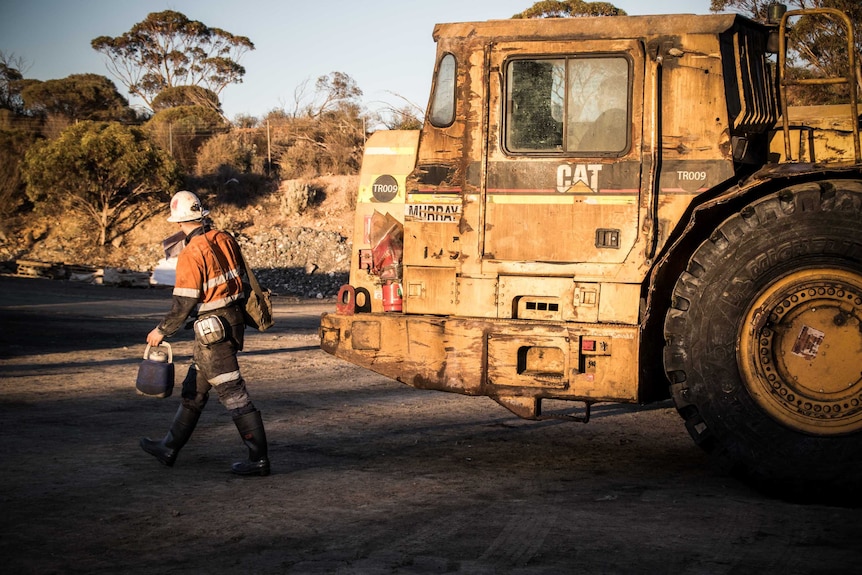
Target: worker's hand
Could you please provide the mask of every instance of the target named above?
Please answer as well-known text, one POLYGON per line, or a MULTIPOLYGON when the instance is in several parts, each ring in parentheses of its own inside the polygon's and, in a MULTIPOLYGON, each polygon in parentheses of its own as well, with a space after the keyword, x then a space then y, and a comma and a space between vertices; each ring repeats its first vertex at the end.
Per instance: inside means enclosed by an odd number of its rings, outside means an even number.
POLYGON ((154 328, 147 336, 146 340, 149 345, 155 347, 159 346, 163 340, 165 336, 160 332, 158 328, 154 328))

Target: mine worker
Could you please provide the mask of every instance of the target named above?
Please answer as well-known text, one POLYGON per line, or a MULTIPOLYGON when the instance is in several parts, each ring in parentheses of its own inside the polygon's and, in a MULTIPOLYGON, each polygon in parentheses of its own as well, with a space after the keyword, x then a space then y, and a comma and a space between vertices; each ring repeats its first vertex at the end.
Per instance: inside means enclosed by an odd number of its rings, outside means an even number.
POLYGON ((162 321, 146 337, 149 346, 158 346, 165 337, 175 334, 196 311, 198 319, 195 326, 194 361, 182 385, 182 401, 166 436, 158 441, 142 437, 140 446, 166 466, 173 466, 179 451, 189 439, 207 402, 210 389, 215 388, 220 402, 229 412, 249 452, 248 460, 234 463, 231 470, 236 474, 267 476, 270 472, 266 436, 260 413, 251 401, 238 365, 237 353, 243 346, 245 324, 241 306, 243 295, 242 277, 244 265, 239 246, 230 234, 212 228, 208 210, 203 209, 197 196, 189 191, 180 191, 171 198, 169 222, 177 223, 185 235, 184 246, 178 256, 172 307, 162 321))

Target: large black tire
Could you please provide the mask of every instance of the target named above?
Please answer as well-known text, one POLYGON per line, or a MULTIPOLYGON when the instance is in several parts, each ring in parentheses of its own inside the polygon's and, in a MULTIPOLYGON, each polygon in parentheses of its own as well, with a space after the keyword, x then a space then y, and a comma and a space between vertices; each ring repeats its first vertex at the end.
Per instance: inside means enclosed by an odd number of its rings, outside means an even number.
POLYGON ((793 186, 755 201, 726 220, 697 249, 674 287, 672 307, 666 315, 664 364, 676 406, 696 442, 750 482, 776 496, 802 500, 859 504, 862 487, 862 181, 834 180, 793 186))

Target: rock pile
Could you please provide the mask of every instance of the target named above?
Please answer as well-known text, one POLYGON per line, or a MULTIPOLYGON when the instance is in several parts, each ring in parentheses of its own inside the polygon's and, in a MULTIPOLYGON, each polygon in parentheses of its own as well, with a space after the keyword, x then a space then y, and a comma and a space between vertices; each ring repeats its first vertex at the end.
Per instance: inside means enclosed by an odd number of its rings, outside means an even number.
POLYGON ((268 230, 250 235, 239 233, 236 237, 245 257, 260 282, 278 295, 320 299, 336 295, 340 287, 347 282, 351 255, 351 243, 347 238, 337 232, 301 227, 284 228, 273 227, 268 230))

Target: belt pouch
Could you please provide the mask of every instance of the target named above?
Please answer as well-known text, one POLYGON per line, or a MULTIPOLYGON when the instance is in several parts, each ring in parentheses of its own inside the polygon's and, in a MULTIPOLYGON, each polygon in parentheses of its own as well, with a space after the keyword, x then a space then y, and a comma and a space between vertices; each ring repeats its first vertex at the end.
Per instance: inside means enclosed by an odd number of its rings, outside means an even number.
POLYGON ((227 336, 227 332, 223 320, 219 316, 211 315, 196 320, 194 324, 195 337, 202 345, 211 345, 225 340, 227 336))

